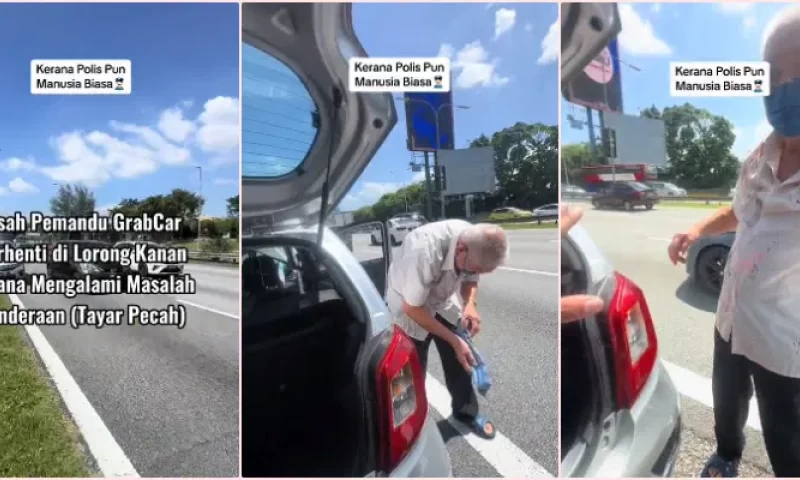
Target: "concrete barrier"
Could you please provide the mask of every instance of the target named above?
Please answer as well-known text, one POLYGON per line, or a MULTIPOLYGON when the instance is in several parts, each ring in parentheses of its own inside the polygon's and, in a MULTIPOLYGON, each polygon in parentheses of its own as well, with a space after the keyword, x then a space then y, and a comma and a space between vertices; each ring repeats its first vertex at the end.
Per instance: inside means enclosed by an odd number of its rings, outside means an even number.
POLYGON ((223 253, 211 252, 189 252, 189 257, 190 261, 213 263, 218 263, 234 265, 239 263, 240 254, 236 252, 223 253))

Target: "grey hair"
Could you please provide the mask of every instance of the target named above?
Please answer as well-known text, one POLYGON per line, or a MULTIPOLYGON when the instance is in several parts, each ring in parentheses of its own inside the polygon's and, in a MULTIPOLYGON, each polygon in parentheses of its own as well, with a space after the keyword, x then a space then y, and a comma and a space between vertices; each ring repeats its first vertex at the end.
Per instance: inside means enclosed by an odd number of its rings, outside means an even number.
POLYGON ((775 55, 777 49, 788 41, 794 42, 800 46, 800 7, 796 6, 791 6, 782 10, 771 19, 765 28, 762 39, 762 57, 766 60, 775 55))
POLYGON ((509 248, 507 235, 503 229, 495 224, 474 224, 462 232, 459 238, 466 245, 471 263, 477 264, 488 270, 493 270, 499 266, 503 265, 509 254, 509 248))

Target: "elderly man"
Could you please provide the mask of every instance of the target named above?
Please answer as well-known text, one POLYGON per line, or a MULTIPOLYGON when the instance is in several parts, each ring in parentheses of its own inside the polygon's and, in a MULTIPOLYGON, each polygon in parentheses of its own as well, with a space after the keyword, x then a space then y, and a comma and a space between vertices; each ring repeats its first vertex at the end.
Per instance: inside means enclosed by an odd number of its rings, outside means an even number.
POLYGON ((743 164, 732 207, 723 208, 685 233, 677 234, 669 248, 669 256, 673 263, 684 262, 687 249, 698 237, 736 231, 736 238, 730 253, 717 311, 712 381, 717 449, 700 474, 704 477, 736 477, 745 442, 744 430, 754 383, 767 453, 776 476, 800 477, 800 9, 795 7, 783 12, 768 26, 764 48, 764 59, 771 64, 771 95, 765 98, 766 116, 773 129, 772 133, 743 164))
POLYGON ((417 348, 423 367, 427 370, 428 351, 432 340, 435 344, 440 356, 447 386, 452 398, 453 417, 469 426, 476 434, 488 439, 495 438, 495 426, 479 414, 479 407, 472 381, 471 371, 475 361, 467 343, 453 331, 460 320, 473 337, 479 332, 481 320, 476 309, 478 280, 479 275, 491 272, 504 262, 508 247, 507 237, 502 229, 494 225, 482 224, 474 225, 462 220, 447 220, 423 225, 407 235, 399 252, 393 260, 388 274, 387 302, 396 324, 412 338, 417 348))

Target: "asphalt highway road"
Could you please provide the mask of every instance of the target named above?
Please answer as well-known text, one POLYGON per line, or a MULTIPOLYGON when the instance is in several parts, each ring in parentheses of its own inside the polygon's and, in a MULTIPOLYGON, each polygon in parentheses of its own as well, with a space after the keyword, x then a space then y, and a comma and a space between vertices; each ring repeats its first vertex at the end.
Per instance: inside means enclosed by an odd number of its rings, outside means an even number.
MULTIPOLYGON (((695 222, 713 213, 714 209, 657 207, 651 211, 639 210, 631 212, 595 210, 589 205, 583 205, 585 212, 581 225, 586 229, 616 270, 630 278, 642 288, 655 321, 661 359, 677 367, 678 374, 672 376, 681 394, 684 430, 683 441, 674 475, 678 477, 693 477, 698 475, 705 461, 715 448, 713 432, 713 410, 709 407, 713 344, 714 321, 717 299, 707 295, 690 283, 684 266, 672 266, 667 255, 668 243, 673 235, 686 230, 695 222), (697 388, 697 383, 687 379, 702 379, 708 388, 697 388)), ((749 426, 746 430, 747 443, 741 477, 772 476, 760 432, 749 426)))
MULTIPOLYGON (((183 301, 187 311, 186 328, 157 326, 112 326, 102 328, 40 327, 43 333, 138 472, 143 477, 236 477, 239 471, 239 272, 238 268, 188 264, 185 271, 197 280, 197 294, 174 297, 169 295, 80 295, 72 299, 57 295, 18 295, 27 309, 68 309, 75 304, 87 304, 94 309, 124 309, 131 303, 147 308, 162 308, 183 301)), ((28 265, 30 273, 44 273, 43 265, 28 265)))
MULTIPOLYGON (((534 462, 555 476, 558 472, 558 397, 557 390, 558 284, 557 229, 509 231, 511 255, 505 267, 481 278, 478 299, 478 308, 482 318, 482 330, 475 340, 476 346, 484 357, 493 380, 493 386, 486 398, 480 398, 481 412, 494 423, 498 430, 534 462)), ((431 408, 448 446, 455 477, 496 477, 501 475, 491 455, 467 442, 442 416, 436 409, 431 408)), ((361 260, 381 255, 381 248, 369 246, 368 235, 354 235, 354 253, 361 260)), ((431 346, 429 374, 444 386, 444 378, 436 349, 431 346)))

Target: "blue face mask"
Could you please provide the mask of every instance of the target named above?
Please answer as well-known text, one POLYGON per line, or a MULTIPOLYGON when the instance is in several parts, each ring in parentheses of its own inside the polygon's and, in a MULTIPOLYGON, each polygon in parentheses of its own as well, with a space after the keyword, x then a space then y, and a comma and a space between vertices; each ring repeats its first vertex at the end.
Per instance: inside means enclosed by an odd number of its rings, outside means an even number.
POLYGON ((765 107, 767 119, 776 132, 785 137, 796 137, 800 136, 800 79, 796 79, 778 86, 772 86, 771 94, 764 98, 765 107))

